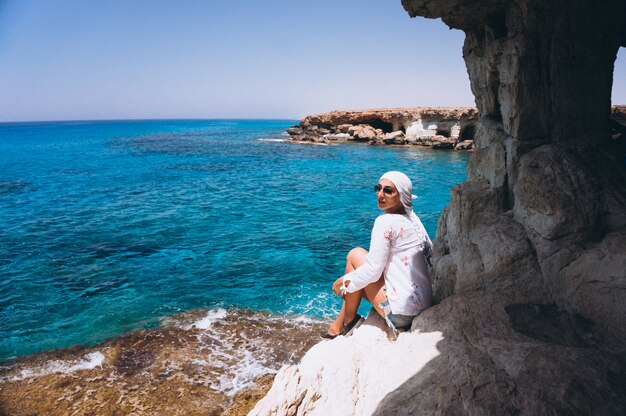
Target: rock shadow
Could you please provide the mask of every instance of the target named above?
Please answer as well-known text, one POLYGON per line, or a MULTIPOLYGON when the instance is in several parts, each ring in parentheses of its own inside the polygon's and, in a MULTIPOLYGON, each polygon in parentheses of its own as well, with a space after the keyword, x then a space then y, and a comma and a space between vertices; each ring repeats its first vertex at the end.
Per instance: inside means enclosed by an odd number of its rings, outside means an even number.
POLYGON ((598 415, 626 414, 626 373, 619 357, 608 353, 596 342, 599 338, 592 323, 579 315, 568 313, 550 304, 505 304, 493 296, 461 296, 453 295, 416 318, 413 328, 423 332, 442 331, 445 338, 436 345, 441 355, 430 361, 419 371, 381 401, 373 415, 489 414, 498 415, 536 415, 540 414, 567 415, 593 414, 598 415))

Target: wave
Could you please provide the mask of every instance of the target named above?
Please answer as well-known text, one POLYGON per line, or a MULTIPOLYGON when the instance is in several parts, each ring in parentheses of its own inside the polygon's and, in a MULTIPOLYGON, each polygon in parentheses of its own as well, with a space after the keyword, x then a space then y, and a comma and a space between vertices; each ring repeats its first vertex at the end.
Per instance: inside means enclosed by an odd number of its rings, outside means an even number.
POLYGON ((288 140, 289 139, 283 138, 259 138, 258 141, 265 142, 284 142, 288 140))
MULTIPOLYGON (((71 374, 83 370, 93 369, 97 367, 101 367, 104 362, 104 355, 98 351, 97 351, 86 354, 83 358, 67 360, 55 360, 47 362, 45 365, 37 367, 27 367, 20 370, 19 375, 15 375, 9 378, 8 381, 19 381, 32 378, 40 377, 52 374, 71 374)), ((0 383, 7 380, 0 379, 0 383)))

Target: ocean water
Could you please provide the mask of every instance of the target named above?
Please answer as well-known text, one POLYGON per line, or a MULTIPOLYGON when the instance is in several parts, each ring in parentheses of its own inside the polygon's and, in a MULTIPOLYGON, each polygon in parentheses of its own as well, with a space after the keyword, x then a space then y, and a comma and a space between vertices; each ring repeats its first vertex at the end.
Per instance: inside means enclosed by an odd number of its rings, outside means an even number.
POLYGON ((464 180, 468 154, 419 148, 377 147, 359 144, 320 146, 285 143, 284 130, 297 121, 214 120, 173 121, 55 122, 0 124, 0 360, 78 344, 90 345, 134 331, 160 327, 170 317, 197 310, 210 315, 260 313, 282 317, 287 321, 329 319, 340 306, 329 285, 343 273, 345 255, 353 246, 368 246, 370 229, 379 212, 372 189, 381 174, 390 169, 404 171, 414 182, 415 210, 434 239, 440 210, 448 204, 450 187, 464 180))

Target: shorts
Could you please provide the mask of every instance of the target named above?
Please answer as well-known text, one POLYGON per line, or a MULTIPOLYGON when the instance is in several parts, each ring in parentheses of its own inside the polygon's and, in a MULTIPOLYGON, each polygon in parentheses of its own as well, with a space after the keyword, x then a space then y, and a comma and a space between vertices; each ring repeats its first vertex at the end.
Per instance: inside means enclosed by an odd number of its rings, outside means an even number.
POLYGON ((399 314, 395 314, 391 311, 388 300, 379 303, 380 308, 385 312, 386 316, 386 321, 389 326, 397 330, 405 330, 409 329, 412 323, 413 319, 416 315, 412 316, 399 314))
POLYGON ((391 322, 395 328, 399 330, 403 330, 410 329, 414 316, 405 315, 390 313, 387 316, 387 320, 391 322))

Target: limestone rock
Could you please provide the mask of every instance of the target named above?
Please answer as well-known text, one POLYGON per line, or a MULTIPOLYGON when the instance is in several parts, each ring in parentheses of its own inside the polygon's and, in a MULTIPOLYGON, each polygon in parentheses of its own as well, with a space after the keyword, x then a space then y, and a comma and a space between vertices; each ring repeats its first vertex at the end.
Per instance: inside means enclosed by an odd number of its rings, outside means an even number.
POLYGON ((330 133, 329 139, 333 141, 337 134, 350 134, 356 141, 374 144, 402 144, 428 146, 451 149, 460 141, 471 141, 474 137, 477 114, 475 108, 463 107, 456 108, 436 107, 417 107, 413 108, 379 109, 344 111, 334 111, 327 113, 308 116, 303 119, 298 126, 291 127, 287 132, 296 141, 317 141, 317 137, 330 133), (392 139, 388 134, 396 134, 392 139))
POLYGON ((382 130, 376 129, 369 125, 365 124, 358 124, 360 125, 353 126, 348 129, 348 134, 352 135, 356 141, 360 141, 365 142, 375 140, 378 136, 382 135, 382 130))
POLYGON ((401 333, 394 341, 388 338, 385 321, 374 311, 351 337, 339 337, 331 341, 323 341, 311 348, 298 366, 285 366, 278 373, 268 395, 255 406, 249 415, 365 415, 372 414, 378 404, 385 396, 403 383, 438 355, 437 345, 442 339, 441 332, 425 333, 414 332, 401 333))
POLYGON ((620 396, 626 392, 615 369, 620 367, 618 357, 597 349, 598 333, 592 323, 578 315, 563 311, 552 304, 532 303, 514 303, 510 298, 491 292, 486 296, 474 293, 467 296, 453 295, 414 319, 411 332, 402 333, 395 339, 390 339, 381 328, 385 323, 375 314, 349 338, 339 337, 332 341, 323 341, 308 351, 299 365, 286 366, 279 371, 267 396, 258 403, 249 415, 432 415, 445 409, 448 414, 622 414, 625 409, 620 403, 620 396))
POLYGON ((334 134, 330 133, 325 135, 321 137, 327 142, 343 142, 353 140, 353 136, 347 133, 336 133, 334 134))
MULTIPOLYGON (((490 124, 489 118, 478 120, 476 109, 462 107, 457 108, 418 107, 402 109, 380 109, 349 111, 339 111, 309 116, 303 119, 298 126, 291 126, 287 131, 293 141, 321 142, 320 137, 326 135, 329 141, 345 141, 345 137, 339 134, 349 134, 357 141, 366 141, 372 144, 394 144, 415 145, 442 148, 452 148, 456 150, 472 150, 474 146, 474 139, 479 128, 485 129, 485 123, 490 124), (405 136, 401 141, 398 135, 393 141, 386 135, 402 132, 405 136)), ((615 140, 626 140, 626 106, 613 106, 611 118, 614 128, 615 140)))
MULTIPOLYGON (((528 378, 511 384, 520 395, 497 391, 497 376, 487 383, 470 382, 498 404, 498 411, 485 407, 479 393, 462 401, 463 386, 455 386, 455 374, 441 371, 426 384, 408 384, 394 393, 395 397, 412 395, 414 414, 431 414, 422 397, 410 392, 431 387, 452 391, 449 402, 440 398, 442 413, 605 414, 625 412, 624 383, 614 383, 613 373, 625 380, 626 332, 623 320, 626 297, 626 266, 626 171, 623 167, 623 154, 611 134, 619 134, 620 107, 609 108, 611 78, 617 47, 626 45, 626 7, 618 0, 605 1, 601 7, 589 0, 563 1, 522 0, 514 2, 487 0, 469 3, 458 0, 402 0, 409 14, 441 19, 450 26, 465 31, 464 57, 480 114, 475 137, 475 151, 469 163, 467 182, 453 189, 450 204, 441 215, 435 245, 435 295, 441 306, 469 298, 486 308, 482 317, 474 316, 475 324, 490 330, 493 344, 508 343, 517 325, 515 319, 493 321, 501 305, 508 312, 515 305, 525 305, 527 310, 559 311, 536 314, 534 323, 526 322, 527 326, 546 327, 533 337, 542 342, 533 347, 533 359, 546 365, 543 370, 525 359, 518 360, 516 372, 528 378), (557 316, 593 329, 590 334, 547 336, 561 325, 550 320, 557 316), (554 356, 553 342, 591 350, 562 351, 568 359, 554 356), (574 379, 594 378, 598 384, 577 385, 574 379), (560 381, 557 387, 545 375, 546 368, 560 381), (572 361, 580 372, 572 380, 572 361), (597 357, 599 351, 611 358, 608 362, 597 357), (542 391, 526 388, 531 385, 542 386, 542 391), (560 338, 583 340, 573 343, 560 338)), ((457 338, 464 349, 476 344, 469 331, 460 327, 444 332, 446 339, 457 338)), ((464 355, 466 369, 482 365, 480 355, 464 355)), ((449 318, 440 316, 434 329, 449 325, 449 318)), ((384 409, 390 413, 396 410, 390 397, 384 409)), ((518 340, 507 348, 515 352, 523 341, 518 340)), ((480 354, 494 350, 489 345, 480 345, 480 354)), ((489 359, 496 363, 504 361, 493 356, 489 359)), ((538 330, 526 328, 524 334, 538 330)))
POLYGON ((474 148, 474 144, 472 140, 464 140, 462 141, 457 143, 454 148, 456 150, 471 150, 474 148))
POLYGON ((456 138, 439 135, 433 135, 431 136, 421 136, 415 137, 414 143, 422 146, 426 146, 438 149, 453 149, 456 143, 456 138))
POLYGON ((297 126, 293 126, 289 128, 288 128, 286 132, 291 136, 293 136, 301 134, 303 131, 303 129, 301 127, 297 126))
POLYGON ((228 406, 224 411, 220 412, 220 416, 243 416, 249 413, 257 402, 265 396, 271 387, 275 374, 265 374, 257 378, 252 386, 241 391, 236 394, 233 399, 233 403, 228 406))
POLYGON ((341 133, 349 133, 351 127, 353 127, 353 124, 341 124, 336 127, 336 131, 340 132, 341 133))
POLYGON ((456 139, 452 137, 449 137, 438 135, 432 137, 432 144, 431 146, 436 149, 453 149, 456 143, 456 139))
POLYGON ((401 144, 405 143, 405 136, 404 132, 400 131, 394 131, 396 132, 386 133, 383 138, 383 142, 386 144, 401 144))
POLYGON ((552 304, 530 303, 517 304, 496 293, 484 295, 450 296, 440 304, 424 312, 414 322, 413 327, 422 329, 437 328, 444 334, 437 346, 438 354, 400 387, 386 396, 376 409, 375 415, 398 415, 471 414, 500 415, 518 414, 529 415, 552 414, 622 414, 626 409, 620 396, 624 394, 623 375, 615 370, 620 367, 619 358, 597 348, 597 333, 591 322, 578 315, 564 312, 552 304))

